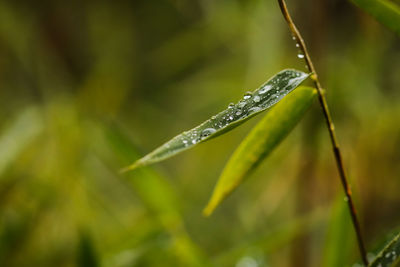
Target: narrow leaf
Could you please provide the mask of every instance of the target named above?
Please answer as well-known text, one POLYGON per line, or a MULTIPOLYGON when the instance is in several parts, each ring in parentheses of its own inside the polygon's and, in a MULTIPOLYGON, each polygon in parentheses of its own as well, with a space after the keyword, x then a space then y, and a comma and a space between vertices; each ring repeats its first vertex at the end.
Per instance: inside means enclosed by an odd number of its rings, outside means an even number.
POLYGON ((248 93, 236 104, 229 105, 227 109, 217 114, 198 126, 175 137, 150 153, 121 171, 127 171, 135 168, 164 160, 192 147, 200 143, 222 134, 234 128, 253 116, 259 113, 275 104, 304 81, 310 75, 300 71, 287 69, 280 72, 274 76, 263 85, 252 93, 248 93))
POLYGON ((399 234, 393 238, 383 249, 369 266, 372 267, 382 267, 397 266, 396 264, 400 263, 400 234, 399 234))
POLYGON ((389 0, 350 0, 355 4, 366 12, 368 13, 381 23, 399 35, 400 35, 400 6, 395 3, 389 0))
POLYGON ((353 254, 353 249, 355 246, 355 238, 354 238, 350 215, 346 201, 344 201, 342 192, 338 192, 336 199, 331 209, 330 217, 328 220, 328 226, 324 243, 324 248, 322 252, 322 261, 320 266, 329 267, 339 267, 348 266, 348 262, 349 256, 353 254))
POLYGON ((308 108, 312 103, 313 99, 316 94, 316 90, 309 87, 299 87, 290 94, 282 101, 272 108, 258 124, 253 129, 238 147, 226 165, 218 181, 211 198, 207 206, 203 212, 206 216, 210 215, 225 197, 233 191, 254 168, 260 163, 262 159, 270 154, 273 150, 286 136, 302 118, 308 108))

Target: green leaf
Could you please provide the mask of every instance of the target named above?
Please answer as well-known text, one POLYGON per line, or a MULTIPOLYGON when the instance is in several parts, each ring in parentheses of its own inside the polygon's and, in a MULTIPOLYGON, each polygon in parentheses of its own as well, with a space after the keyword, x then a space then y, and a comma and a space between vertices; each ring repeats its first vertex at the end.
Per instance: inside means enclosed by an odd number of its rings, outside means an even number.
POLYGON ((399 35, 400 35, 400 7, 392 1, 386 0, 350 0, 355 4, 366 12, 368 13, 381 23, 399 35))
POLYGON ((236 104, 229 105, 227 109, 217 114, 198 126, 175 137, 131 165, 121 171, 126 171, 134 169, 138 167, 161 161, 177 154, 205 141, 222 134, 236 127, 250 118, 275 104, 304 81, 310 75, 300 71, 287 69, 280 72, 274 76, 263 85, 252 93, 248 93, 244 95, 243 99, 236 104))
MULTIPOLYGON (((268 255, 280 250, 292 242, 297 238, 313 231, 315 228, 325 224, 326 218, 326 206, 321 206, 306 214, 293 218, 290 220, 271 225, 262 230, 257 232, 256 236, 251 237, 247 239, 243 239, 232 247, 227 248, 214 259, 214 266, 235 266, 239 259, 247 256, 248 253, 251 248, 256 248, 261 254, 268 255)), ((269 265, 260 265, 263 266, 271 266, 269 265)))
POLYGON ((398 265, 395 265, 400 263, 400 234, 399 234, 393 238, 381 251, 377 256, 372 263, 369 264, 370 267, 381 267, 396 266, 398 265))
POLYGON ((279 144, 301 119, 312 102, 316 93, 315 89, 308 87, 299 87, 290 94, 282 101, 270 110, 265 116, 253 129, 242 142, 229 160, 220 177, 215 188, 212 196, 207 206, 203 212, 206 216, 210 215, 225 197, 233 191, 254 168, 261 162, 263 158, 269 155, 278 144, 279 144))
POLYGON ((322 261, 320 266, 329 267, 337 267, 348 266, 348 262, 349 256, 353 254, 353 249, 356 245, 352 227, 350 215, 346 201, 344 201, 342 192, 339 192, 333 205, 330 209, 331 211, 325 240, 324 245, 322 261))

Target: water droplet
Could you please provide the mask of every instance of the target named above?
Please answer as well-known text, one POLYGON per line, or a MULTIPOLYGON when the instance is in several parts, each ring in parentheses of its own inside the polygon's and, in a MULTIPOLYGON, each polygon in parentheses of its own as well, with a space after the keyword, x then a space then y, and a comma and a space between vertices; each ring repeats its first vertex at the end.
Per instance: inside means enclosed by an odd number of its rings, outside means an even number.
POLYGON ((235 114, 238 116, 240 116, 242 113, 242 111, 238 110, 235 114))
POLYGON ((248 112, 250 114, 260 111, 261 111, 261 108, 259 107, 253 107, 249 109, 248 112))
POLYGON ((228 109, 230 109, 234 107, 235 106, 234 103, 230 103, 228 106, 228 109))
POLYGON ((299 48, 300 47, 299 43, 295 43, 297 44, 295 46, 299 48))
POLYGON ((291 37, 293 38, 291 39, 296 40, 296 37, 294 36, 291 37))
POLYGON ((384 256, 387 258, 389 258, 391 255, 391 253, 389 252, 384 256))
POLYGON ((215 131, 216 133, 216 129, 212 128, 208 128, 204 129, 201 133, 201 138, 204 138, 214 133, 215 131))
POLYGON ((235 267, 258 267, 259 265, 257 261, 253 258, 248 256, 245 256, 239 260, 236 264, 235 267))
POLYGON ((254 102, 258 103, 259 102, 260 102, 261 99, 260 96, 256 96, 253 98, 254 102))
POLYGON ((269 91, 272 87, 271 85, 266 85, 257 92, 260 94, 264 94, 269 91))
POLYGON ((368 252, 367 255, 367 259, 371 262, 374 260, 375 256, 375 254, 370 252, 368 252))
POLYGON ((247 92, 244 96, 243 98, 246 100, 250 98, 251 98, 252 94, 253 93, 247 92))
POLYGON ((234 119, 233 116, 229 116, 229 120, 233 120, 234 119))
POLYGON ((244 101, 240 101, 238 105, 240 107, 238 108, 243 108, 246 104, 246 102, 244 101))
POLYGON ((216 119, 216 116, 212 116, 211 119, 214 120, 216 119))
POLYGON ((196 144, 197 142, 197 140, 196 139, 192 139, 192 144, 196 144))
POLYGON ((300 53, 297 55, 298 58, 303 59, 304 58, 304 54, 300 53))

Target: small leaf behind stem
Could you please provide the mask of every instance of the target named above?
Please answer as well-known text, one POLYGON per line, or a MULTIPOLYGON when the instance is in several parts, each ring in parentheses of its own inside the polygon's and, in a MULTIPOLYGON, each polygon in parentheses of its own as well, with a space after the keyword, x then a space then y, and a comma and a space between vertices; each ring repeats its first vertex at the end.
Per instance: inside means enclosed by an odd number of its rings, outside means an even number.
POLYGON ((253 92, 246 93, 242 99, 238 103, 229 105, 228 108, 207 120, 198 126, 190 130, 180 134, 129 166, 123 169, 122 172, 135 169, 135 168, 164 160, 203 142, 222 134, 236 127, 255 115, 274 105, 278 102, 290 92, 301 84, 310 75, 300 71, 290 69, 286 69, 278 73, 259 88, 253 92))
POLYGON ((400 35, 400 6, 393 1, 385 0, 350 0, 355 4, 366 12, 368 13, 381 23, 399 35, 400 35))
POLYGON ((207 206, 203 212, 206 216, 210 215, 214 210, 237 186, 241 184, 244 178, 267 156, 272 152, 277 145, 281 142, 300 120, 308 109, 317 93, 314 88, 301 86, 295 90, 279 103, 270 110, 265 116, 252 130, 237 148, 226 165, 218 181, 211 198, 207 206))

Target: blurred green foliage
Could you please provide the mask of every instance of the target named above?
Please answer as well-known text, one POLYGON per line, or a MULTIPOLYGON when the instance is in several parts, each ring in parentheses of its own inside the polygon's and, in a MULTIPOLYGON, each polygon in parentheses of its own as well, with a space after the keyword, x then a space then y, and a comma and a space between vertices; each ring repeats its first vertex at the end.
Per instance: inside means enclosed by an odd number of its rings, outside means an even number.
MULTIPOLYGON (((234 195, 229 198, 211 218, 203 218, 201 212, 226 161, 257 119, 220 138, 211 141, 168 161, 124 175, 118 174, 119 170, 185 129, 190 129, 242 95, 245 91, 254 89, 279 70, 289 67, 305 70, 275 1, 247 0, 211 0, 59 1, 16 1, 2 0, 0 7, 0 266, 322 266, 349 266, 359 258, 353 234, 348 228, 348 216, 341 211, 338 202, 343 197, 319 108, 316 104, 302 122, 289 137, 234 195)), ((332 110, 368 248, 373 252, 386 238, 385 234, 400 226, 399 199, 400 179, 400 44, 397 36, 346 0, 307 0, 287 2, 310 49, 332 110)))

